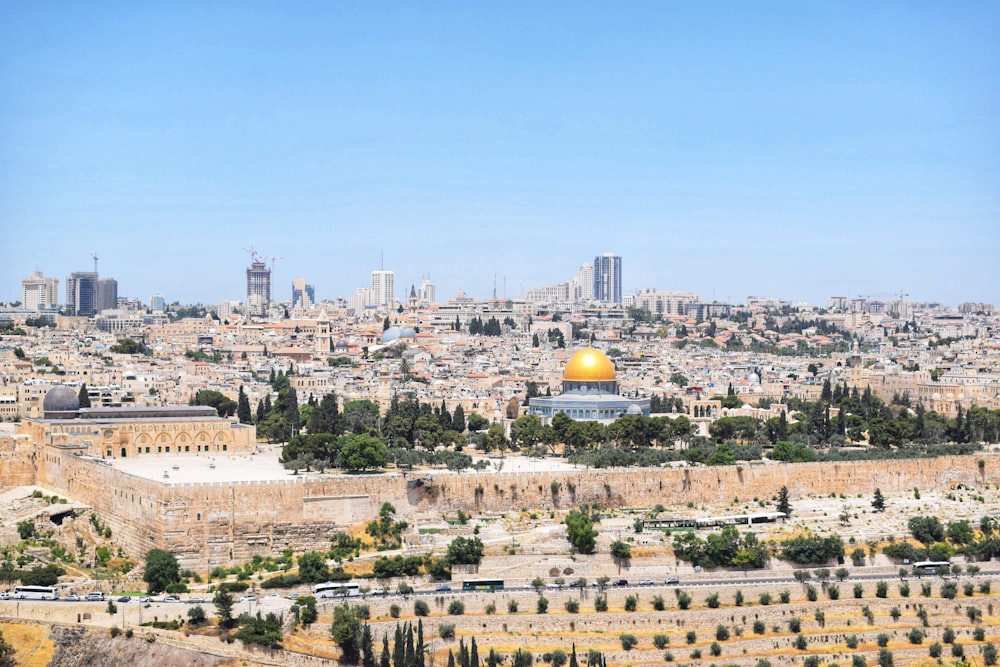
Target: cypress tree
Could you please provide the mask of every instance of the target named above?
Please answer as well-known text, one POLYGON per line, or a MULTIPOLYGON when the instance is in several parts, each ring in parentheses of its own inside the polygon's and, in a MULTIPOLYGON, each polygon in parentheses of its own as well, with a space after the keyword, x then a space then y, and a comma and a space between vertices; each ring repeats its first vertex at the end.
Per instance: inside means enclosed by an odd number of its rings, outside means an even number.
POLYGON ((406 632, 404 656, 404 665, 407 667, 416 667, 416 663, 414 641, 414 636, 412 626, 408 624, 408 631, 406 632))
POLYGON ((79 408, 88 408, 92 407, 90 401, 86 383, 83 383, 80 388, 78 396, 79 400, 79 408))
POLYGON ((569 667, 578 667, 578 663, 576 655, 575 642, 572 643, 572 648, 569 660, 569 667))
POLYGON ((447 667, 456 667, 456 664, 454 655, 453 650, 449 649, 447 665, 447 667))
POLYGON ((463 407, 460 403, 456 407, 452 417, 452 428, 462 434, 466 429, 466 421, 463 407))
POLYGON ((425 654, 424 637, 422 619, 418 619, 417 640, 415 651, 416 663, 417 667, 424 667, 425 661, 425 654))
POLYGON ((471 650, 470 659, 471 667, 479 667, 479 660, 477 644, 475 636, 473 636, 471 642, 471 650))
POLYGON ((361 639, 362 649, 362 667, 376 667, 376 660, 373 645, 373 641, 370 627, 366 622, 362 628, 362 635, 361 639))
POLYGON ((243 384, 239 389, 237 415, 238 419, 241 424, 248 424, 252 422, 252 416, 248 398, 244 390, 243 384))
POLYGON ((391 661, 388 640, 387 634, 383 634, 382 649, 379 661, 379 667, 391 667, 391 661))
POLYGON ((394 637, 393 651, 392 658, 392 667, 405 667, 405 643, 403 635, 403 630, 397 622, 394 637))
POLYGON ((263 421, 266 415, 266 411, 263 399, 258 401, 256 412, 256 422, 259 423, 263 421))

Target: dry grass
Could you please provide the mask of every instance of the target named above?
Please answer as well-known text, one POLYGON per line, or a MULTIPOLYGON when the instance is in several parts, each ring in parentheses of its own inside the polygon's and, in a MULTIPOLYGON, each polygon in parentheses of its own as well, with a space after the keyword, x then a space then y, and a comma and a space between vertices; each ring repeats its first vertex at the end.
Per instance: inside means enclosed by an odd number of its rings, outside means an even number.
POLYGON ((0 629, 3 633, 4 639, 15 648, 15 653, 16 664, 22 667, 46 667, 51 661, 55 651, 55 643, 48 637, 49 631, 48 626, 42 625, 11 623, 0 623, 0 629))

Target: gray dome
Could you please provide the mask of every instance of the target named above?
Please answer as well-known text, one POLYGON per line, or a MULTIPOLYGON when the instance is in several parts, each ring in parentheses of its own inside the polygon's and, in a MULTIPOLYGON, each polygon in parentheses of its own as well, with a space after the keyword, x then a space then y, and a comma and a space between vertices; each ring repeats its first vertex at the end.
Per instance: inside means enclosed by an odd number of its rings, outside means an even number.
POLYGON ((383 333, 381 340, 383 344, 389 343, 401 338, 415 338, 415 329, 396 326, 392 326, 383 333))
POLYGON ((45 396, 43 403, 43 411, 48 417, 48 413, 56 413, 75 412, 80 409, 80 405, 78 392, 72 388, 67 386, 62 385, 53 387, 45 396))
POLYGON ((642 411, 640 407, 636 404, 632 404, 626 411, 626 415, 641 415, 642 411))

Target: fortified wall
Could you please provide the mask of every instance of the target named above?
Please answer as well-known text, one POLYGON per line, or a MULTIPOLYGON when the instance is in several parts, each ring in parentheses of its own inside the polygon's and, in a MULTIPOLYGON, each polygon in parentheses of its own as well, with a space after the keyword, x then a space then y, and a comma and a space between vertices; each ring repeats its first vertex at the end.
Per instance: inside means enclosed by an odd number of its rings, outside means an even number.
POLYGON ((126 474, 97 459, 78 457, 54 447, 43 447, 38 473, 38 483, 72 499, 91 505, 110 526, 130 552, 140 554, 155 546, 175 552, 184 567, 205 568, 244 562, 254 556, 291 548, 297 551, 328 548, 331 533, 375 517, 382 502, 392 502, 400 516, 435 518, 454 515, 460 509, 470 514, 573 507, 592 502, 607 507, 649 507, 686 508, 688 503, 721 506, 737 498, 772 497, 785 485, 793 498, 815 493, 871 494, 877 486, 889 494, 908 492, 911 488, 938 489, 1000 483, 997 455, 961 456, 911 460, 784 464, 766 463, 738 466, 665 469, 585 469, 556 472, 490 472, 436 473, 424 476, 396 473, 309 478, 295 476, 283 481, 186 484, 167 484, 126 474))

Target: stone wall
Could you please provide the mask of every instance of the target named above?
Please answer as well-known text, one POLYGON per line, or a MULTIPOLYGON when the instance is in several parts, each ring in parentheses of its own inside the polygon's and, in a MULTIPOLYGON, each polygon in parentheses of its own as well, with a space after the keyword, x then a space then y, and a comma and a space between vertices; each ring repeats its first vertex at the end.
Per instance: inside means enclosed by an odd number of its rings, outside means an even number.
POLYGON ((997 456, 987 455, 885 462, 865 461, 843 463, 771 464, 673 469, 624 469, 526 473, 519 472, 440 474, 414 485, 415 478, 395 473, 314 478, 296 477, 285 481, 188 484, 166 484, 129 475, 99 461, 77 457, 50 446, 42 450, 38 483, 95 508, 131 553, 140 554, 155 546, 175 552, 184 567, 203 568, 246 562, 255 554, 328 548, 330 533, 375 517, 382 502, 392 502, 400 516, 435 518, 462 510, 468 513, 515 511, 521 509, 569 508, 592 502, 607 507, 651 507, 657 504, 685 511, 687 504, 721 506, 735 499, 768 498, 787 485, 793 498, 815 493, 871 494, 877 486, 888 495, 906 492, 915 487, 926 489, 1000 483, 997 456))

